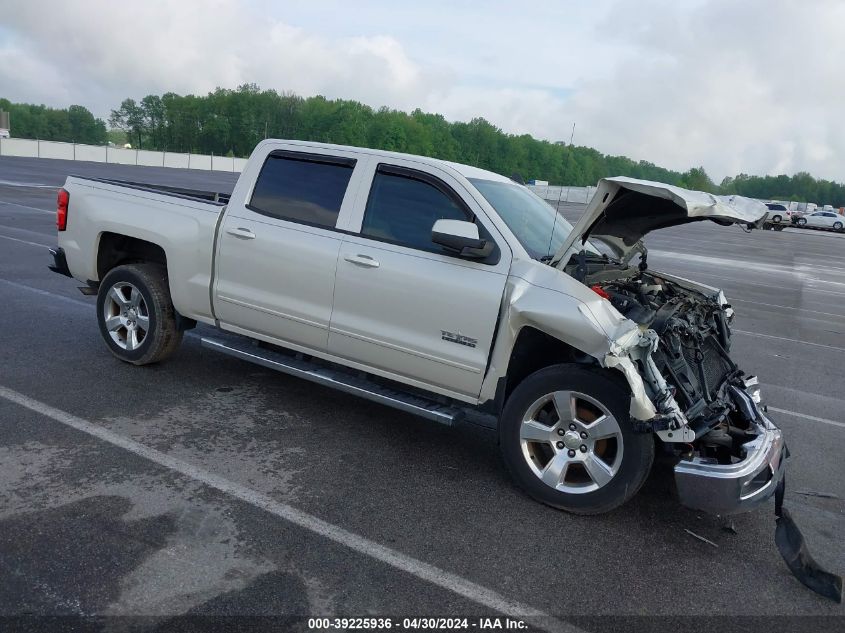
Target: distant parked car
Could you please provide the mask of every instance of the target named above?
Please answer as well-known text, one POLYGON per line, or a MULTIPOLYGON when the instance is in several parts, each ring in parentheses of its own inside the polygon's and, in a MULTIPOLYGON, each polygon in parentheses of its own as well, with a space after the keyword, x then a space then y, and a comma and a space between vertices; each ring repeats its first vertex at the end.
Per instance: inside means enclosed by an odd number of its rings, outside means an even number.
POLYGON ((792 212, 784 204, 778 203, 766 203, 766 205, 770 210, 768 217, 774 224, 778 224, 782 223, 787 224, 791 223, 792 212))
POLYGON ((10 138, 10 131, 4 128, 0 128, 0 138, 6 138, 6 139, 10 138))
POLYGON ((804 216, 798 219, 798 225, 804 227, 831 229, 837 231, 842 231, 845 226, 845 216, 832 211, 818 211, 804 216))

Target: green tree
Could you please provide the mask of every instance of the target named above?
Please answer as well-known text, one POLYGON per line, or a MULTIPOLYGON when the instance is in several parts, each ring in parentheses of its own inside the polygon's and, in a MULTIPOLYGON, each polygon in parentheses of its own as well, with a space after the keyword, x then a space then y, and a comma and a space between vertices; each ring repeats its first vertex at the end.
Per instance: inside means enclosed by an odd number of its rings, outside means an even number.
POLYGON ((137 148, 143 148, 142 138, 148 131, 147 122, 144 109, 136 103, 133 99, 129 98, 124 100, 117 110, 112 110, 109 120, 111 125, 124 131, 133 141, 137 140, 137 148))
MULTIPOLYGON (((424 155, 475 165, 509 176, 517 173, 526 180, 537 179, 573 186, 595 185, 600 178, 611 176, 631 176, 716 193, 735 194, 764 199, 792 199, 845 206, 845 184, 814 178, 804 171, 793 175, 755 176, 741 173, 715 184, 701 166, 683 172, 667 169, 648 161, 603 154, 592 148, 551 143, 525 135, 508 134, 481 117, 465 122, 449 122, 441 115, 416 109, 409 113, 384 107, 376 110, 360 102, 319 96, 304 98, 290 92, 263 90, 255 84, 245 84, 233 89, 219 88, 206 95, 180 95, 172 92, 146 96, 139 102, 127 98, 111 114, 112 135, 123 133, 136 147, 172 151, 222 154, 244 157, 264 138, 300 139, 377 148, 424 155)), ((101 143, 106 141, 106 125, 79 105, 61 111, 41 105, 18 104, 0 98, 0 108, 10 111, 14 137, 101 143)))
POLYGON ((703 167, 696 167, 689 170, 681 175, 679 184, 684 188, 715 193, 717 192, 717 188, 708 175, 703 167))
POLYGON ((56 109, 41 105, 11 102, 7 99, 0 99, 0 109, 9 112, 12 137, 95 144, 105 143, 106 137, 106 127, 103 121, 94 117, 91 112, 82 106, 73 105, 66 109, 56 109))

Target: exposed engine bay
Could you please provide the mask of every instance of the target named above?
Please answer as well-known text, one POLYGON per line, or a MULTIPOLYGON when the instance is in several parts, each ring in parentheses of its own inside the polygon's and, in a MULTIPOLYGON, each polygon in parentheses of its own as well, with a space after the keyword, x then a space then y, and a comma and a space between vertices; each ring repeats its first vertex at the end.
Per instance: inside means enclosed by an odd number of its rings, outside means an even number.
POLYGON ((723 516, 743 512, 775 496, 776 542, 780 552, 795 577, 818 594, 842 602, 844 579, 821 568, 808 552, 801 532, 783 505, 788 451, 783 435, 762 404, 758 380, 739 369, 730 357, 732 309, 720 290, 648 269, 644 236, 655 230, 706 220, 725 226, 738 225, 747 230, 760 226, 767 214, 761 202, 739 196, 717 196, 663 184, 624 178, 602 179, 581 218, 548 261, 607 300, 602 303, 628 319, 628 331, 614 338, 616 345, 600 360, 605 367, 618 369, 625 375, 631 388, 631 418, 636 432, 652 432, 662 440, 662 448, 673 457, 676 489, 682 505, 723 516), (641 406, 644 400, 653 405, 646 410, 641 406))
POLYGON ((753 409, 745 406, 749 389, 756 393, 756 379, 748 379, 730 357, 730 325, 733 315, 731 307, 723 302, 723 295, 711 296, 687 288, 656 273, 640 271, 631 276, 600 282, 592 286, 593 290, 608 299, 619 312, 639 325, 642 330, 652 330, 658 338, 649 357, 654 364, 651 373, 642 360, 638 362, 660 410, 660 388, 650 376, 656 368, 695 435, 695 441, 676 447, 723 464, 733 463, 743 458, 742 446, 757 435, 756 415, 753 409))
POLYGON ((690 421, 702 419, 706 424, 718 422, 728 412, 725 393, 729 378, 738 371, 728 354, 730 346, 730 332, 726 310, 715 301, 648 273, 640 273, 636 278, 599 285, 616 309, 642 327, 652 329, 657 333, 660 342, 654 358, 660 371, 675 388, 675 396, 690 421))

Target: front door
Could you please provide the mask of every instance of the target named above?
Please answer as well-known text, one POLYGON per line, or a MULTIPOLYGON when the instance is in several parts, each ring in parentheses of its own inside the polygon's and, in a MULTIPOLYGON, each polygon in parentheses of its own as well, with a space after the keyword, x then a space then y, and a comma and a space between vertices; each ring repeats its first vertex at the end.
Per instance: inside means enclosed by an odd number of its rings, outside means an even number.
POLYGON ((328 349, 331 353, 356 362, 381 375, 398 377, 422 387, 469 399, 478 395, 486 368, 512 255, 499 234, 480 223, 469 203, 454 191, 460 185, 445 174, 438 175, 397 165, 380 165, 374 176, 359 232, 345 237, 340 249, 328 349), (449 254, 430 240, 434 222, 441 218, 477 221, 481 235, 498 243, 493 255, 484 261, 464 259, 449 254))

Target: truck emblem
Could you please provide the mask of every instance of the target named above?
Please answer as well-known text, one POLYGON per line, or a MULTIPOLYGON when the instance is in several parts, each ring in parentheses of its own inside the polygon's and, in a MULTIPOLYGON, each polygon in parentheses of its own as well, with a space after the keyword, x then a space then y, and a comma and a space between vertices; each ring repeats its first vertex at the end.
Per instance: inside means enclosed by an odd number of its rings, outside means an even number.
POLYGON ((443 330, 441 330, 441 336, 442 340, 462 345, 473 348, 477 347, 477 339, 454 333, 443 330))

